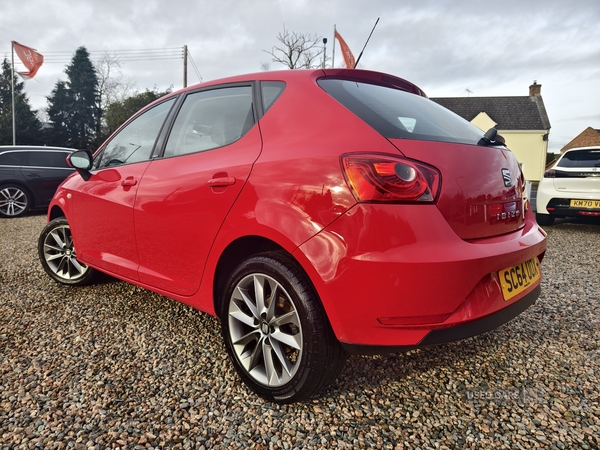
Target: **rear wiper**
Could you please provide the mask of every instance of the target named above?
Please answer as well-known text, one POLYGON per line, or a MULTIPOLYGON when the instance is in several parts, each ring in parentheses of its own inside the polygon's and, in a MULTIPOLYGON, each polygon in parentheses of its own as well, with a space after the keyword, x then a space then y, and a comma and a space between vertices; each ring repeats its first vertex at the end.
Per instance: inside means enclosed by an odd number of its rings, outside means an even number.
POLYGON ((505 140, 499 133, 498 135, 498 130, 492 127, 490 128, 478 142, 478 145, 487 146, 505 146, 505 140))

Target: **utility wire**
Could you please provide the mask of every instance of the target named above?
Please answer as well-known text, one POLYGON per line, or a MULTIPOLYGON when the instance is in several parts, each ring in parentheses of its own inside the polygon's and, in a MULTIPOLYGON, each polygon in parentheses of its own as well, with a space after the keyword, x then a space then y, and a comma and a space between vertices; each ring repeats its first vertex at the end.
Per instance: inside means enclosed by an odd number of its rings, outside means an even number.
MULTIPOLYGON (((170 48, 138 49, 106 50, 98 50, 88 51, 91 61, 97 61, 102 58, 106 53, 116 57, 120 61, 124 62, 131 61, 160 60, 171 60, 183 58, 181 47, 174 47, 170 48)), ((44 64, 67 64, 72 62, 74 51, 43 51, 39 51, 44 57, 44 64)), ((5 55, 11 53, 5 51, 5 55)))
POLYGON ((203 80, 198 69, 196 64, 190 52, 188 50, 188 56, 197 75, 200 82, 201 82, 202 84, 203 80))

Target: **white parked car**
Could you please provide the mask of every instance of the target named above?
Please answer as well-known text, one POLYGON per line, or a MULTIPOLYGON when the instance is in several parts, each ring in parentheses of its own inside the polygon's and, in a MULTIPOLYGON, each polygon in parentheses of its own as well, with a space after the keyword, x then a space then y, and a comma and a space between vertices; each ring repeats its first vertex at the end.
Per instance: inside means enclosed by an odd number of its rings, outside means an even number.
POLYGON ((550 169, 546 171, 538 187, 537 196, 537 210, 536 217, 539 225, 552 225, 556 217, 570 217, 593 216, 600 217, 600 146, 573 148, 563 153, 555 165, 550 169))

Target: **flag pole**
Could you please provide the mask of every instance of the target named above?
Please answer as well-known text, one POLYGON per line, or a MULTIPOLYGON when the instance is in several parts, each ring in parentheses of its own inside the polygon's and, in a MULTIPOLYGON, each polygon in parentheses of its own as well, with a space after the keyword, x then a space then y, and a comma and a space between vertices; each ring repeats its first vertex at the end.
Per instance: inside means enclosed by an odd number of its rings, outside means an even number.
POLYGON ((333 43, 332 58, 332 69, 335 68, 334 62, 335 60, 335 55, 336 39, 335 34, 336 36, 336 26, 334 23, 334 30, 332 42, 333 43))
POLYGON ((11 84, 12 106, 12 138, 13 146, 17 145, 16 144, 15 120, 15 107, 14 84, 14 43, 15 42, 11 41, 11 84))

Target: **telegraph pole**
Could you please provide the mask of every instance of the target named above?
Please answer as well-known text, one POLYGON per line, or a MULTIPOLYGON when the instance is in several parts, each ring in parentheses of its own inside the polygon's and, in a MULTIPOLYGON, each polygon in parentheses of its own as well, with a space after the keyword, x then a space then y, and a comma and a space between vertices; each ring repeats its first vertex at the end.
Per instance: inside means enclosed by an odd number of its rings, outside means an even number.
POLYGON ((183 71, 183 88, 187 87, 187 57, 188 59, 187 53, 188 53, 187 49, 187 45, 183 45, 183 58, 184 62, 183 71))

